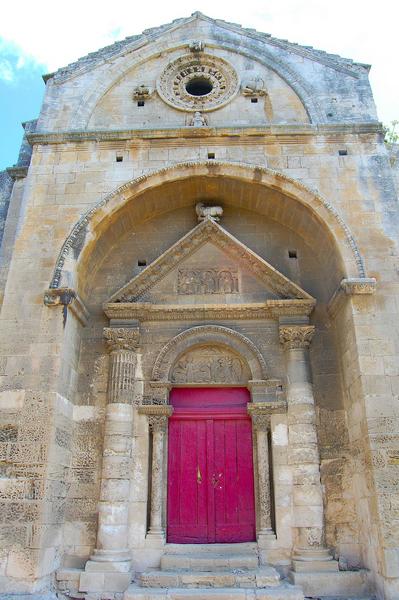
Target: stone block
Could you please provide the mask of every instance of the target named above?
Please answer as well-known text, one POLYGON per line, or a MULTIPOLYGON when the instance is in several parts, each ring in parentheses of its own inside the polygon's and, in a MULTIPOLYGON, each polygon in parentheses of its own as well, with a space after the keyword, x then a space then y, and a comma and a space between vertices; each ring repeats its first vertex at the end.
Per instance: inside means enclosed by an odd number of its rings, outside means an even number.
POLYGON ((367 596, 370 592, 370 587, 368 581, 367 571, 340 571, 335 573, 327 572, 304 573, 292 572, 289 576, 289 580, 302 588, 305 596, 315 597, 326 596, 341 597, 345 598, 352 597, 360 597, 367 596))
POLYGON ((105 577, 104 573, 99 573, 83 572, 80 577, 79 587, 79 591, 84 592, 100 592, 104 590, 104 585, 105 577))

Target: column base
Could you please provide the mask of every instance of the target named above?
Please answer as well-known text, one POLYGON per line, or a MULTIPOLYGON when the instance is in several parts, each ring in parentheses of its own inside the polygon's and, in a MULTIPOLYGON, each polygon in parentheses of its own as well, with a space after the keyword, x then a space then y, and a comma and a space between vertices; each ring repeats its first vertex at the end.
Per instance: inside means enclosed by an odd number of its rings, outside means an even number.
POLYGON ((93 554, 86 563, 84 572, 80 574, 79 585, 79 592, 97 593, 99 592, 116 593, 124 592, 127 589, 131 582, 133 574, 131 570, 131 557, 130 552, 126 550, 118 551, 95 550, 93 554))
POLYGON ((323 572, 327 571, 329 572, 338 571, 338 561, 334 560, 330 552, 327 548, 319 547, 314 548, 310 547, 308 548, 297 548, 294 552, 292 559, 292 567, 294 572, 323 572))
POLYGON ((276 539, 276 535, 271 528, 267 528, 260 530, 257 534, 257 538, 258 546, 262 548, 267 548, 271 546, 272 546, 276 539))
POLYGON ((153 528, 148 531, 146 538, 146 540, 151 546, 155 546, 157 547, 165 545, 166 541, 165 531, 162 529, 157 529, 153 528))

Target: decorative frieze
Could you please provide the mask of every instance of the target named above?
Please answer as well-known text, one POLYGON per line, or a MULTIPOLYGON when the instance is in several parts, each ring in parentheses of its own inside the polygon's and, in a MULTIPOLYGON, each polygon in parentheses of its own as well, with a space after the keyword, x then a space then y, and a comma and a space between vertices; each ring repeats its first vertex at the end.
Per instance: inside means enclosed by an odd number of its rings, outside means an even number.
POLYGON ((314 326, 304 326, 295 325, 291 326, 280 326, 279 331, 280 343, 287 349, 304 348, 308 348, 312 340, 314 334, 315 328, 314 326))
POLYGON ((238 271, 226 268, 217 269, 209 268, 204 269, 182 269, 178 271, 178 279, 177 288, 178 294, 185 295, 232 294, 239 293, 239 284, 238 271))

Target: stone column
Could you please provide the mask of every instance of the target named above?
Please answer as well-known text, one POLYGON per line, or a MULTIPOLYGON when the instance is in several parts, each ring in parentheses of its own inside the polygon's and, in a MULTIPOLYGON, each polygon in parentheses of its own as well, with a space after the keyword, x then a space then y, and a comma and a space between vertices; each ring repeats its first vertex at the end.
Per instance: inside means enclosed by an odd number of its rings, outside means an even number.
POLYGON ((110 351, 110 358, 103 452, 100 499, 98 510, 98 524, 96 549, 85 567, 85 573, 81 576, 80 591, 91 591, 100 585, 99 578, 93 575, 103 575, 103 591, 124 591, 130 583, 131 575, 130 571, 131 557, 128 545, 128 523, 132 432, 133 422, 133 409, 132 405, 134 390, 136 359, 136 350, 140 333, 137 328, 104 328, 104 336, 110 351), (112 578, 107 584, 107 574, 112 571, 112 578))
POLYGON ((173 407, 168 405, 148 405, 139 407, 139 413, 147 415, 149 427, 152 434, 152 449, 151 482, 150 517, 150 528, 146 538, 153 541, 157 544, 165 542, 165 530, 163 522, 163 507, 164 473, 165 437, 166 436, 168 424, 168 417, 173 413, 173 407))
POLYGON ((271 528, 271 509, 270 486, 269 448, 268 439, 268 433, 270 429, 270 415, 253 411, 251 414, 252 417, 253 429, 256 433, 257 457, 258 484, 259 492, 259 529, 257 535, 258 539, 263 536, 275 535, 271 528))
POLYGON ((335 565, 329 552, 324 546, 324 520, 322 490, 320 478, 320 464, 316 425, 316 416, 313 389, 310 371, 309 348, 315 327, 307 325, 294 325, 280 326, 280 341, 285 349, 287 374, 287 403, 289 450, 289 460, 293 473, 293 523, 296 530, 296 539, 293 557, 293 567, 295 571, 308 571, 335 570, 335 565))

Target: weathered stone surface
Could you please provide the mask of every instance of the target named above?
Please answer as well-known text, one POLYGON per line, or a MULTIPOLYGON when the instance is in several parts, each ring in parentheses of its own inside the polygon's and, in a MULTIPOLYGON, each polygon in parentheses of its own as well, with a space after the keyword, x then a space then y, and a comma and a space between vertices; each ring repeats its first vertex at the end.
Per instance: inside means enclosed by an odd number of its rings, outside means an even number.
MULTIPOLYGON (((393 600, 399 589, 398 417, 399 374, 398 293, 398 227, 396 149, 388 157, 382 139, 365 65, 196 14, 102 49, 49 76, 39 122, 27 123, 19 163, 0 177, 0 586, 7 592, 48 594, 56 569, 61 597, 120 600, 134 573, 162 567, 158 581, 174 587, 153 590, 131 586, 124 598, 303 598, 299 588, 269 585, 268 562, 287 575, 294 559, 309 571, 305 558, 319 551, 319 566, 329 547, 337 561, 327 561, 334 569, 369 568, 370 593, 393 600), (183 552, 167 544, 167 468, 169 393, 173 386, 247 386, 258 414, 252 411, 257 543, 204 550, 186 544, 183 552), (217 584, 225 587, 181 589, 182 581, 190 586, 217 584)), ((348 571, 317 575, 311 595, 369 593, 360 583, 363 573, 348 571)), ((304 582, 308 573, 297 572, 304 582)))

